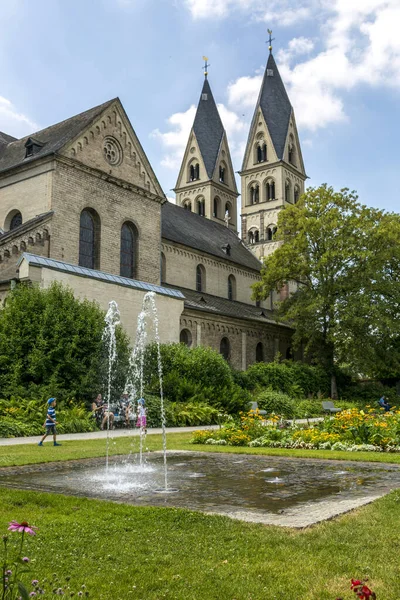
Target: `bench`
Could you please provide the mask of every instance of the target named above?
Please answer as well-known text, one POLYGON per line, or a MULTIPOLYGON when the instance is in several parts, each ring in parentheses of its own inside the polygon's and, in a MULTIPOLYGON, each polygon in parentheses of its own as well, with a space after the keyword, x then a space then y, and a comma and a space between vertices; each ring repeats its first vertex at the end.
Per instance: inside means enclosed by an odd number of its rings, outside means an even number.
POLYGON ((334 403, 330 401, 324 401, 323 403, 322 401, 322 406, 325 413, 334 414, 342 411, 342 409, 334 406, 334 403))
POLYGON ((258 409, 258 403, 255 401, 249 403, 249 411, 254 411, 254 412, 258 410, 258 414, 262 416, 266 415, 267 413, 267 411, 260 409, 258 409))

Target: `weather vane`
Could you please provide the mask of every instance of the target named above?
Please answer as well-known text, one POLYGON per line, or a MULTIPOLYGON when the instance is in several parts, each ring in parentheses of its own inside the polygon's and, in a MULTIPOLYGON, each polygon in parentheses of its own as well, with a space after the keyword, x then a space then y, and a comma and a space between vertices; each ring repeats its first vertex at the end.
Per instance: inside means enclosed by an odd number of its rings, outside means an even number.
POLYGON ((208 58, 205 56, 203 56, 203 60, 205 61, 204 67, 203 68, 205 77, 207 78, 208 72, 208 66, 209 68, 210 64, 208 64, 208 58))
POLYGON ((272 30, 268 29, 269 39, 267 43, 269 43, 269 48, 270 54, 272 51, 272 41, 276 40, 274 39, 276 38, 272 38, 272 30))

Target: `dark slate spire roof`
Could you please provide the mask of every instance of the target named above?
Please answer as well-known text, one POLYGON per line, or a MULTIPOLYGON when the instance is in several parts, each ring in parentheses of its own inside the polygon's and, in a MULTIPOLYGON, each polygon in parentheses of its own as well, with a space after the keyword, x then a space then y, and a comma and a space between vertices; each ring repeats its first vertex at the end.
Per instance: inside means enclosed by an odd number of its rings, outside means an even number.
POLYGON ((113 103, 114 99, 79 114, 73 117, 17 140, 10 140, 3 150, 0 154, 0 172, 48 155, 56 152, 75 137, 103 112, 103 110, 113 103), (26 158, 26 149, 25 144, 30 137, 42 144, 42 148, 31 156, 26 158))
POLYGON ((205 166, 208 177, 212 179, 220 147, 224 132, 224 128, 207 79, 206 77, 204 83, 199 102, 194 123, 193 128, 205 166))
POLYGON ((170 202, 165 202, 161 208, 162 238, 178 243, 259 272, 262 265, 251 251, 247 249, 235 232, 223 225, 185 209, 170 202), (230 246, 229 256, 226 252, 226 245, 230 246))
POLYGON ((260 107, 267 125, 278 159, 283 159, 284 149, 288 130, 292 107, 272 53, 270 53, 267 63, 257 104, 255 110, 249 136, 249 141, 252 134, 256 119, 257 112, 260 107))

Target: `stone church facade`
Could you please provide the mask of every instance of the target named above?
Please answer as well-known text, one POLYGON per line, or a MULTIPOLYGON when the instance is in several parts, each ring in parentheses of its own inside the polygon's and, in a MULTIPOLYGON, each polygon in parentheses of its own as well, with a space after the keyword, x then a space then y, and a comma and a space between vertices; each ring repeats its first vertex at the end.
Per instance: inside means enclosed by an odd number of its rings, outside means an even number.
POLYGON ((272 360, 278 351, 284 357, 290 356, 292 328, 274 321, 272 298, 260 303, 251 299, 251 285, 259 279, 260 258, 274 248, 273 231, 277 213, 287 202, 295 202, 304 188, 305 174, 293 112, 271 53, 254 115, 242 168, 242 240, 238 235, 237 190, 227 137, 206 76, 175 189, 176 205, 168 202, 121 103, 117 98, 19 140, 0 131, 0 303, 4 305, 9 289, 23 281, 47 286, 56 280, 70 286, 77 296, 95 300, 106 310, 109 300, 118 301, 124 326, 134 341, 137 317, 145 293, 150 290, 156 293, 160 319, 160 334, 163 342, 183 342, 190 346, 205 345, 216 349, 237 369, 245 369, 255 361, 272 360))

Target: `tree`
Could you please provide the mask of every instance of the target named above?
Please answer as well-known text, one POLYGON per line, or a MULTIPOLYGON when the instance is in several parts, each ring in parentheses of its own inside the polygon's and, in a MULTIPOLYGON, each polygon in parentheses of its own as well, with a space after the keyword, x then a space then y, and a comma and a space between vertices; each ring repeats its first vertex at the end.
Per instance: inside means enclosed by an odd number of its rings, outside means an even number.
MULTIPOLYGON (((96 303, 75 298, 72 290, 54 282, 48 289, 20 284, 8 296, 5 308, 0 311, 0 388, 3 396, 32 394, 37 395, 53 395, 60 394, 65 397, 89 400, 105 387, 104 374, 108 371, 105 367, 106 355, 102 338, 104 327, 104 313, 96 303)), ((123 366, 127 369, 129 344, 125 333, 119 328, 117 335, 117 349, 120 359, 115 383, 120 393, 124 384, 123 366)))
POLYGON ((397 343, 397 367, 399 354, 400 246, 400 216, 358 204, 358 196, 346 189, 336 192, 325 184, 317 188, 309 188, 296 205, 287 206, 279 214, 277 239, 283 241, 277 250, 265 259, 261 272, 261 281, 254 286, 254 297, 266 299, 272 290, 279 290, 288 281, 295 282, 297 290, 278 305, 277 318, 291 322, 295 329, 293 340, 295 347, 305 343, 305 351, 326 368, 331 377, 331 396, 337 397, 335 372, 338 364, 345 362, 364 372, 371 371, 377 356, 377 342, 379 342, 379 363, 383 364, 389 359, 394 368, 396 362, 395 349, 397 343))

